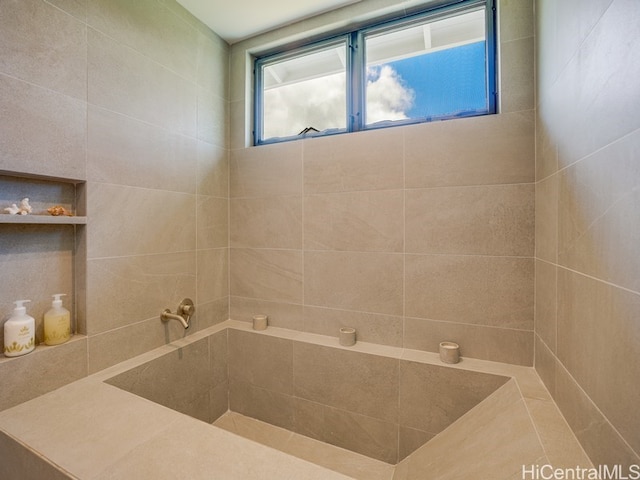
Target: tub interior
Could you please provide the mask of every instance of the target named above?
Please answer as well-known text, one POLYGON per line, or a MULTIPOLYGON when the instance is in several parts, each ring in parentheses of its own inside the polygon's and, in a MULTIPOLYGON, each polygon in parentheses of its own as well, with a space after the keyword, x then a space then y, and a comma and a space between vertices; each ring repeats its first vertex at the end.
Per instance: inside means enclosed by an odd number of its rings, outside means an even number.
POLYGON ((395 466, 443 431, 506 383, 510 377, 444 366, 422 363, 338 347, 301 341, 252 331, 229 328, 188 344, 109 379, 107 383, 207 423, 213 423, 229 412, 252 418, 308 438, 348 450, 395 466))

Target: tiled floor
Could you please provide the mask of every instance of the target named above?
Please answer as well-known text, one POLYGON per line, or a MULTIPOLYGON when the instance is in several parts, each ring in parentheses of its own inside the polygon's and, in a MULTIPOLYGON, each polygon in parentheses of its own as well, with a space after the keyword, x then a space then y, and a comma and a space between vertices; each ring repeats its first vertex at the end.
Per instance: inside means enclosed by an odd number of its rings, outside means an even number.
POLYGON ((349 476, 359 480, 391 480, 394 473, 394 466, 345 449, 324 443, 240 414, 229 411, 213 423, 213 425, 249 439, 329 469, 349 476))

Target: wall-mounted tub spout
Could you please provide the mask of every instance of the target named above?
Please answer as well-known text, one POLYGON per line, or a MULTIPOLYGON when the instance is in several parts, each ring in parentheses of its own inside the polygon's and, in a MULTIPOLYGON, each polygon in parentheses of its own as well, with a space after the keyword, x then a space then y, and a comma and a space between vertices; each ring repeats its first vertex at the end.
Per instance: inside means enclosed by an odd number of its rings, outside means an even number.
POLYGON ((171 313, 171 309, 166 309, 162 312, 160 317, 163 322, 167 322, 170 320, 176 320, 180 322, 185 329, 189 329, 189 322, 191 317, 195 312, 195 307, 192 300, 188 298, 184 298, 178 307, 176 314, 171 313))

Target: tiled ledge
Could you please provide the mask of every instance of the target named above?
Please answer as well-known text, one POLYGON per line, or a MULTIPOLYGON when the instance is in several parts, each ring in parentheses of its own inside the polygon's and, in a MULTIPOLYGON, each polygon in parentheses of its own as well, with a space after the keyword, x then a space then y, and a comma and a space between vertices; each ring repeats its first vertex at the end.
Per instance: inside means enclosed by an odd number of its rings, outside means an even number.
MULTIPOLYGON (((222 472, 225 479, 277 478, 282 479, 302 478, 324 480, 350 478, 226 432, 104 383, 109 378, 228 328, 253 332, 249 323, 229 320, 117 365, 0 413, 0 430, 24 446, 22 453, 33 452, 79 479, 155 478, 210 478, 211 471, 222 472)), ((341 347, 337 338, 271 327, 259 334, 410 361, 508 376, 514 378, 547 460, 556 467, 591 466, 589 461, 533 368, 465 358, 457 365, 443 365, 437 354, 359 342, 354 347, 341 347)))

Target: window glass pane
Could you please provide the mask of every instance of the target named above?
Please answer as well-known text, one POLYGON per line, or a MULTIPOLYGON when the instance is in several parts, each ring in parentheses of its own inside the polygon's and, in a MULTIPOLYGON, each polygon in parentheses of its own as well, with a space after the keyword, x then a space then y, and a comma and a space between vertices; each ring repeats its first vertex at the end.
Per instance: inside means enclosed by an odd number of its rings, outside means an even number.
POLYGON ((451 17, 433 20, 366 35, 366 125, 372 125, 378 122, 475 114, 488 112, 486 76, 486 47, 485 8, 451 17))
POLYGON ((346 130, 346 42, 340 42, 309 53, 280 61, 270 62, 262 67, 263 89, 262 95, 263 107, 263 126, 262 139, 300 135, 304 132, 325 132, 329 130, 346 130))

